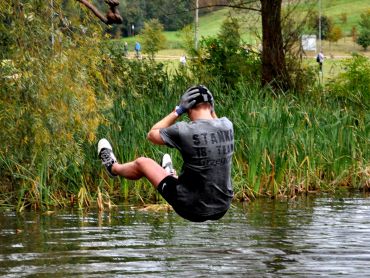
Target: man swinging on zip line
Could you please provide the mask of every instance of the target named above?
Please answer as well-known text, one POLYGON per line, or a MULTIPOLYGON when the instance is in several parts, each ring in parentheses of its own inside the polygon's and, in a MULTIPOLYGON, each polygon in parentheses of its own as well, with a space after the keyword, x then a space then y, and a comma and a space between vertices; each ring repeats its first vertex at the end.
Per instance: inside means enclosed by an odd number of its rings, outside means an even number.
POLYGON ((174 173, 171 159, 169 155, 165 154, 162 160, 162 166, 151 158, 143 157, 122 164, 118 163, 111 146, 107 139, 101 139, 98 144, 98 153, 103 164, 111 177, 120 176, 130 180, 137 180, 145 176, 150 182, 181 217, 194 222, 202 222, 208 220, 217 220, 224 216, 230 206, 233 196, 231 176, 232 158, 234 150, 234 136, 233 125, 227 117, 218 118, 214 110, 214 99, 210 91, 203 85, 189 87, 181 98, 180 104, 170 113, 154 125, 147 134, 148 140, 157 145, 165 145, 172 148, 176 148, 181 154, 183 159, 182 169, 178 177, 174 173), (191 122, 177 121, 185 112, 188 116, 191 122))

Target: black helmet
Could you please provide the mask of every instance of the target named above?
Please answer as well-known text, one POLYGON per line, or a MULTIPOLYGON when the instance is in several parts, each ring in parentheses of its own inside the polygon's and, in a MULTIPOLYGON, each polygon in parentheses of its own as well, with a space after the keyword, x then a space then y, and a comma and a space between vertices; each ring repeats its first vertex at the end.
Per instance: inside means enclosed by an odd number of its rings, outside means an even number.
POLYGON ((195 105, 199 104, 200 103, 207 102, 213 105, 214 101, 213 95, 207 87, 203 85, 197 85, 189 88, 187 91, 194 90, 198 89, 200 94, 199 96, 195 98, 196 102, 195 105))

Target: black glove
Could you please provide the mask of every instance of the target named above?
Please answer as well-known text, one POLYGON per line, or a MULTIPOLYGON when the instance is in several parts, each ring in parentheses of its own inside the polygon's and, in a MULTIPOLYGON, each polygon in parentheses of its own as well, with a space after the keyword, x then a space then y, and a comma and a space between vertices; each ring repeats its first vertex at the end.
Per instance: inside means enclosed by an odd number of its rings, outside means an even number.
POLYGON ((193 107, 196 103, 196 99, 199 95, 200 96, 199 88, 195 87, 191 87, 183 94, 181 98, 180 103, 177 107, 176 105, 175 111, 177 114, 179 116, 186 112, 187 112, 187 110, 193 107))

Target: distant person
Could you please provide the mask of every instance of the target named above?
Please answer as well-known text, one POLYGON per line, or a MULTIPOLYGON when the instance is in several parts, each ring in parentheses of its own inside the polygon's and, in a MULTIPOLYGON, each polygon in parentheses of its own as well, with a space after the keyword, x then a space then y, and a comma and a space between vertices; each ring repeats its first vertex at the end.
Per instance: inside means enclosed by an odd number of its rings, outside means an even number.
POLYGON ((210 91, 204 85, 192 86, 182 95, 180 103, 172 112, 153 125, 147 136, 148 140, 155 144, 176 148, 181 154, 183 161, 182 170, 178 177, 173 170, 171 158, 168 154, 163 155, 162 166, 152 159, 145 157, 140 157, 132 161, 121 164, 117 162, 110 144, 106 139, 101 139, 98 144, 98 154, 110 176, 120 176, 130 180, 137 180, 145 176, 157 190, 181 217, 194 222, 202 222, 208 220, 218 220, 225 214, 230 207, 233 195, 231 175, 232 159, 234 148, 234 138, 233 125, 227 117, 217 118, 214 109, 214 99, 210 91), (185 113, 191 121, 176 121, 185 113))
POLYGON ((263 49, 263 45, 261 44, 259 44, 257 48, 259 53, 262 53, 263 49))
POLYGON ((180 58, 180 63, 183 67, 184 66, 186 65, 186 56, 184 55, 183 54, 180 58))
POLYGON ((137 59, 138 58, 140 57, 141 46, 139 42, 136 42, 135 45, 135 50, 137 59))
POLYGON ((322 52, 321 50, 317 55, 316 60, 318 64, 319 62, 319 69, 321 73, 322 71, 324 59, 325 58, 323 53, 322 52))
POLYGON ((128 44, 125 40, 124 45, 124 56, 127 57, 128 57, 128 44))

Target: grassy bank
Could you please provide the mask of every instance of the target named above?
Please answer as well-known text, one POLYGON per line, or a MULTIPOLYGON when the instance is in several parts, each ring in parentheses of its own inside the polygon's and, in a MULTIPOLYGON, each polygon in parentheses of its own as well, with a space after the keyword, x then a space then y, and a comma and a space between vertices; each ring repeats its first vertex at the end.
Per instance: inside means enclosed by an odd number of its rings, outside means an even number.
MULTIPOLYGON (((291 197, 304 192, 321 191, 333 192, 344 189, 368 190, 370 178, 369 112, 362 106, 343 101, 326 93, 320 94, 313 92, 298 96, 288 95, 275 96, 272 92, 259 89, 248 82, 242 82, 233 90, 224 88, 221 83, 208 84, 215 96, 218 116, 227 116, 234 123, 235 133, 235 151, 232 175, 236 200, 248 199, 257 196, 284 196, 291 197)), ((173 157, 175 166, 178 170, 181 165, 181 159, 175 150, 150 144, 146 139, 146 134, 152 125, 172 110, 189 81, 183 74, 169 76, 159 65, 148 64, 135 61, 129 66, 135 70, 123 69, 120 63, 110 74, 124 73, 121 78, 127 75, 131 83, 111 83, 110 94, 113 105, 105 109, 104 114, 106 121, 101 124, 96 138, 106 137, 111 141, 118 160, 122 162, 129 161, 139 156, 148 156, 160 162, 163 153, 169 152, 173 157)), ((6 185, 11 179, 2 179, 2 189, 19 188, 14 191, 3 190, 0 205, 7 206, 17 205, 19 210, 31 206, 36 202, 38 207, 46 209, 50 206, 77 206, 82 207, 97 203, 109 205, 113 202, 123 199, 129 202, 150 203, 161 201, 160 197, 146 180, 130 181, 120 178, 110 180, 97 157, 96 144, 82 144, 82 157, 72 157, 65 168, 55 169, 45 159, 45 164, 39 165, 36 172, 32 174, 25 170, 12 174, 18 177, 18 185, 6 185)), ((13 162, 0 152, 0 160, 3 170, 13 162)))

